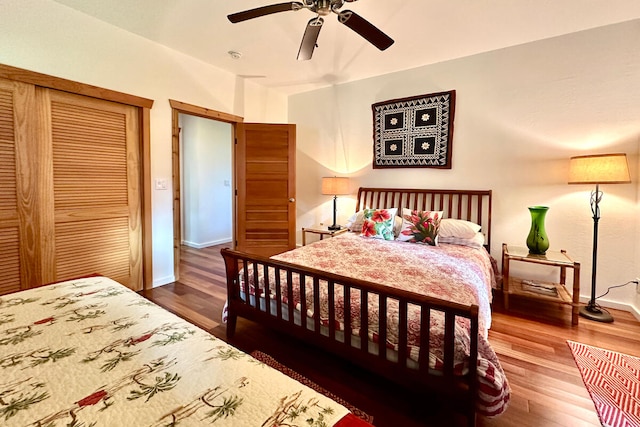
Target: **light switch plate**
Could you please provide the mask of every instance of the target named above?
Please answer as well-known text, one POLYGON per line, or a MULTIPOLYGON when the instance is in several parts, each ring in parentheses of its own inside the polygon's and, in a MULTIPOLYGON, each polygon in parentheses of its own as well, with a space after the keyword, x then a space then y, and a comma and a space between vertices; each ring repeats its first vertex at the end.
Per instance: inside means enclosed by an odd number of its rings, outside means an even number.
POLYGON ((168 186, 168 182, 167 179, 156 179, 155 182, 155 189, 158 190, 167 190, 168 186))

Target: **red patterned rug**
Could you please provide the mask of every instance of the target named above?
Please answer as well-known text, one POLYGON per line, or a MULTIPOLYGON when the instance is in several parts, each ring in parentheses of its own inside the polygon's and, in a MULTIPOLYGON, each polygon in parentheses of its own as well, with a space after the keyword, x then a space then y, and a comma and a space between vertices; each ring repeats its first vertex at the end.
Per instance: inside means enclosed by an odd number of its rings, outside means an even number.
POLYGON ((593 401, 602 425, 608 427, 640 427, 640 358, 571 341, 567 341, 587 389, 593 401))
POLYGON ((323 388, 307 378, 301 375, 295 371, 280 363, 270 356, 257 350, 251 353, 251 356, 271 367, 276 369, 312 389, 322 394, 344 406, 355 416, 371 424, 373 420, 373 416, 367 414, 334 394, 323 388))

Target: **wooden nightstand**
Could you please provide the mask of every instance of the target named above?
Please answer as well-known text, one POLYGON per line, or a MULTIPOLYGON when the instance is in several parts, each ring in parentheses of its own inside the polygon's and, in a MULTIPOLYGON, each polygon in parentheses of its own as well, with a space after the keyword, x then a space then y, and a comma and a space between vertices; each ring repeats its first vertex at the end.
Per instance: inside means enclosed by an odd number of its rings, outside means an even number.
POLYGON ((324 236, 332 237, 345 232, 349 230, 345 227, 338 230, 329 230, 327 226, 314 226, 310 227, 302 227, 302 245, 305 246, 306 244, 306 233, 310 233, 319 235, 319 239, 322 240, 324 236))
POLYGON ((509 296, 513 295, 537 301, 567 305, 572 306, 572 324, 577 326, 579 319, 580 263, 573 261, 567 254, 565 250, 557 251, 547 251, 545 255, 536 255, 530 254, 527 248, 503 244, 502 251, 503 293, 505 310, 509 310, 509 296), (533 280, 510 276, 510 263, 517 261, 559 268, 559 279, 558 283, 533 280), (573 269, 573 278, 572 295, 566 290, 566 275, 567 269, 573 269))

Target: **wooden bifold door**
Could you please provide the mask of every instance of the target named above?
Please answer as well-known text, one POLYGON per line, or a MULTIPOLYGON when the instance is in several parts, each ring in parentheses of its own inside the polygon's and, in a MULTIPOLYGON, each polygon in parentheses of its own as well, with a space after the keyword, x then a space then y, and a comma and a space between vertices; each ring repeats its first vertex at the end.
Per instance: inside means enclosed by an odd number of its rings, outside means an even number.
POLYGON ((96 273, 111 277, 135 290, 142 289, 141 165, 138 108, 9 80, 0 79, 0 294, 96 273))

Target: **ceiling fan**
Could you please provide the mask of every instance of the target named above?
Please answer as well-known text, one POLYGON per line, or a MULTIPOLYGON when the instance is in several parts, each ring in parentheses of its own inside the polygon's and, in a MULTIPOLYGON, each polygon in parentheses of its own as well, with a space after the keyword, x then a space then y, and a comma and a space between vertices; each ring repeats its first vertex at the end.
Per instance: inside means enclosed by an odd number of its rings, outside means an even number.
POLYGON ((337 14, 338 21, 357 33, 380 50, 385 50, 393 44, 394 40, 388 36, 368 21, 351 10, 339 11, 345 2, 353 2, 358 0, 307 0, 303 2, 295 1, 269 5, 227 15, 232 24, 263 16, 288 11, 297 11, 303 9, 307 9, 318 15, 309 21, 304 33, 297 58, 299 60, 310 60, 317 44, 317 40, 324 21, 322 17, 333 13, 337 14))

